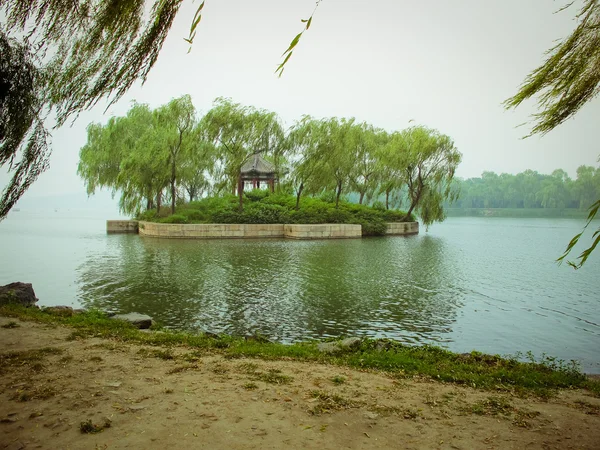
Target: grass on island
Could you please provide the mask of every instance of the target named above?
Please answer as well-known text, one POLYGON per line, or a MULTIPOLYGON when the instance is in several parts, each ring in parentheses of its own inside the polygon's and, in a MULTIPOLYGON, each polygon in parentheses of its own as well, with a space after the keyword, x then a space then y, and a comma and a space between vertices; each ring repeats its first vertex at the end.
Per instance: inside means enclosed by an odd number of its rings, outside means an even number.
MULTIPOLYGON (((538 360, 520 361, 515 357, 503 357, 478 353, 458 354, 433 346, 409 346, 389 340, 363 340, 359 347, 334 354, 327 354, 318 350, 316 341, 289 345, 267 342, 263 339, 251 339, 167 331, 146 333, 138 330, 128 323, 111 319, 101 312, 92 311, 67 317, 53 315, 37 308, 25 308, 12 305, 0 306, 0 316, 49 324, 63 325, 74 328, 69 339, 84 339, 90 337, 99 337, 116 341, 162 347, 148 355, 164 359, 175 359, 182 363, 192 363, 198 355, 214 353, 231 358, 258 358, 270 360, 284 359, 333 364, 361 369, 381 370, 398 377, 424 377, 443 382, 454 383, 488 390, 509 392, 519 395, 551 396, 559 388, 585 388, 600 397, 600 381, 588 379, 574 363, 568 363, 547 357, 538 360), (171 349, 176 346, 191 349, 190 353, 177 356, 171 349)), ((274 383, 287 383, 287 378, 274 372, 265 374, 254 373, 256 380, 267 380, 274 383)), ((2 365, 21 359, 8 353, 0 354, 2 365)), ((36 352, 25 356, 30 359, 39 356, 36 352)), ((344 379, 340 377, 335 383, 344 383, 344 379)))
MULTIPOLYGON (((382 203, 377 202, 372 206, 362 205, 341 201, 337 209, 333 199, 318 197, 302 197, 298 211, 295 209, 296 197, 288 194, 273 194, 265 190, 256 190, 244 193, 244 211, 238 211, 239 201, 238 197, 231 195, 204 198, 200 200, 178 205, 175 214, 169 216, 170 208, 162 209, 159 215, 156 210, 149 210, 139 215, 136 219, 166 223, 195 223, 270 224, 282 223, 289 224, 314 224, 325 223, 358 224, 362 225, 363 235, 384 235, 386 230, 386 222, 400 222, 407 216, 403 210, 386 210, 382 203)), ((409 221, 415 220, 411 215, 409 221)))

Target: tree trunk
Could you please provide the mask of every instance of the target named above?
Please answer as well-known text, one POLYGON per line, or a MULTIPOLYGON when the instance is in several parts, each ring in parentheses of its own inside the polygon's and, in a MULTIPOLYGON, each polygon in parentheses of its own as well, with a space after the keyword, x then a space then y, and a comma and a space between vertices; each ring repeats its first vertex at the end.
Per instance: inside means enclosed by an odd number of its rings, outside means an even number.
POLYGON ((243 198, 244 182, 242 181, 241 174, 238 180, 238 190, 239 204, 238 208, 239 212, 243 212, 243 198))
POLYGON ((361 205, 363 204, 363 200, 364 198, 365 192, 360 192, 359 203, 361 205))
POLYGON ((160 188, 157 193, 157 198, 156 202, 157 208, 157 215, 158 213, 159 215, 162 204, 162 191, 160 188))
POLYGON ((422 190, 419 190, 419 191, 415 199, 413 201, 411 198, 411 204, 408 211, 407 212, 406 216, 402 219, 402 221, 406 221, 410 216, 412 213, 412 212, 417 205, 420 199, 421 193, 422 195, 422 190))
POLYGON ((388 190, 386 190, 386 202, 385 204, 386 210, 389 210, 389 199, 390 191, 388 190))
POLYGON ((304 188, 304 184, 302 182, 297 193, 296 200, 296 204, 295 209, 298 210, 299 210, 299 206, 300 200, 301 195, 304 188))
POLYGON ((410 216, 415 206, 416 206, 415 203, 411 202, 411 205, 405 216, 402 220, 402 221, 406 221, 410 216))
POLYGON ((171 214, 175 214, 176 192, 176 154, 172 152, 171 155, 172 162, 171 167, 171 214))
POLYGON ((338 208, 339 204, 339 200, 341 195, 342 189, 342 183, 340 180, 337 185, 336 202, 336 206, 334 207, 338 208))

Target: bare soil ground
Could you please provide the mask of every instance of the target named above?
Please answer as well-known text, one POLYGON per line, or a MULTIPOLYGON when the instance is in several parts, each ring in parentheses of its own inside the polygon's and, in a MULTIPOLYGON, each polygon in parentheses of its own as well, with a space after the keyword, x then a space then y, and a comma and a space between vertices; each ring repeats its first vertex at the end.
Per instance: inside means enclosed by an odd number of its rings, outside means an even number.
POLYGON ((335 366, 291 361, 271 361, 225 358, 221 355, 197 354, 191 349, 146 347, 99 339, 67 340, 72 330, 0 317, 0 326, 15 322, 14 328, 0 328, 1 353, 5 355, 0 370, 0 449, 197 449, 255 449, 307 448, 330 449, 351 448, 448 449, 600 449, 600 400, 583 391, 562 391, 551 399, 525 398, 422 379, 400 379, 377 372, 364 372, 335 366), (82 428, 98 433, 82 433, 82 428))

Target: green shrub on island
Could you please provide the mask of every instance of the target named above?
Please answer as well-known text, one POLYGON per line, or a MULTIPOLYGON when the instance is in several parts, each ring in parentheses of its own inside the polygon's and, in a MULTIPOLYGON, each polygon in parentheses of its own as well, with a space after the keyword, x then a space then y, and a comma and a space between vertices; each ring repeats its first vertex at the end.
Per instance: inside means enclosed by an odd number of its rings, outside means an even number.
MULTIPOLYGON (((198 223, 267 224, 285 223, 292 224, 319 224, 324 223, 361 224, 363 235, 384 235, 386 230, 386 222, 402 222, 406 215, 405 211, 395 210, 386 210, 384 205, 380 203, 368 206, 341 201, 336 209, 334 200, 324 197, 307 197, 302 199, 299 209, 295 210, 296 198, 291 194, 274 194, 264 190, 254 190, 244 193, 244 210, 238 211, 238 197, 231 195, 204 198, 200 200, 178 205, 177 214, 165 216, 157 214, 156 210, 150 210, 138 215, 137 220, 151 221, 163 223, 179 223, 183 224, 198 223)), ((407 221, 414 220, 411 214, 407 221)))

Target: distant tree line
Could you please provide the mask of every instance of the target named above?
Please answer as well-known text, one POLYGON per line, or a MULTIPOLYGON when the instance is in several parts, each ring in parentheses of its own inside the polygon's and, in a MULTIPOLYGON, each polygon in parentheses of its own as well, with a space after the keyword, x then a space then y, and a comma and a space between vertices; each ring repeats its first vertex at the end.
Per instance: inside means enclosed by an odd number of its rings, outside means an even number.
POLYGON ((212 108, 203 116, 199 118, 189 96, 183 96, 153 110, 148 105, 135 103, 125 117, 113 117, 105 124, 89 124, 87 144, 80 151, 79 175, 84 179, 89 195, 99 188, 110 188, 114 194, 120 193, 120 209, 131 215, 151 208, 160 211, 165 202, 170 202, 170 212, 174 213, 178 202, 194 200, 207 195, 219 195, 235 191, 241 167, 254 154, 259 153, 274 165, 280 180, 277 190, 295 194, 297 208, 303 196, 330 193, 337 207, 342 197, 352 192, 359 193, 358 203, 364 204, 383 199, 386 209, 395 205, 400 191, 408 198, 408 215, 418 213, 425 224, 444 219, 443 203, 455 199, 452 181, 461 157, 451 138, 427 127, 417 126, 391 133, 354 119, 336 118, 317 119, 309 116, 303 117, 286 130, 276 113, 238 104, 224 98, 216 99, 212 108))
POLYGON ((582 165, 577 170, 575 179, 571 179, 564 170, 558 169, 547 175, 531 170, 527 170, 516 175, 504 173, 499 175, 489 171, 483 172, 481 177, 465 179, 457 178, 453 180, 454 188, 461 193, 452 207, 459 208, 551 208, 562 209, 566 208, 587 209, 600 197, 600 168, 582 165))

